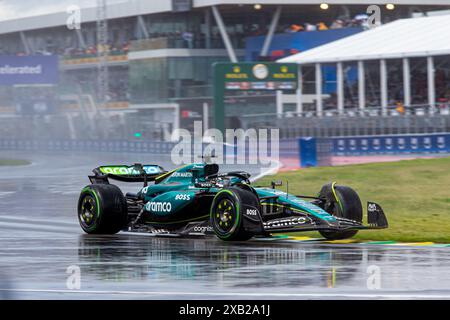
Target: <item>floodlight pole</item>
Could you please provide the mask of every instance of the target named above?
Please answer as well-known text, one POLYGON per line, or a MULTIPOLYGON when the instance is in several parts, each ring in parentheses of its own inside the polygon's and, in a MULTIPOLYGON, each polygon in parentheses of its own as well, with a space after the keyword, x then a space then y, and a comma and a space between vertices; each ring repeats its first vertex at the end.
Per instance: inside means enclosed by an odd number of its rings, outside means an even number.
POLYGON ((281 119, 283 115, 283 93, 281 90, 277 90, 276 93, 276 104, 277 114, 277 118, 281 119))
POLYGON ((322 89, 322 75, 321 64, 316 62, 315 67, 315 74, 316 102, 316 112, 318 117, 321 117, 323 113, 322 89))
POLYGON ((427 68, 428 88, 428 103, 430 107, 434 107, 436 103, 435 84, 435 77, 434 60, 432 56, 428 56, 430 57, 427 57, 427 68))
POLYGON ((209 104, 206 102, 204 102, 203 105, 203 122, 204 128, 202 129, 206 132, 209 128, 209 104))
POLYGON ((404 58, 403 61, 403 76, 404 96, 404 105, 406 106, 410 106, 411 104, 411 82, 410 65, 409 58, 404 58))
POLYGON ((296 107, 297 116, 301 116, 303 112, 303 102, 302 98, 303 82, 303 75, 302 66, 300 65, 298 65, 297 73, 298 77, 298 81, 296 93, 296 97, 297 109, 296 107))
POLYGON ((362 112, 364 110, 366 105, 365 80, 365 68, 364 61, 358 61, 358 92, 359 108, 362 112))
POLYGON ((387 68, 386 59, 381 59, 380 62, 380 81, 381 101, 382 114, 383 116, 387 115, 388 97, 388 89, 387 68))
POLYGON ((343 67, 343 63, 338 61, 337 66, 337 103, 338 115, 342 115, 344 111, 344 80, 343 67))

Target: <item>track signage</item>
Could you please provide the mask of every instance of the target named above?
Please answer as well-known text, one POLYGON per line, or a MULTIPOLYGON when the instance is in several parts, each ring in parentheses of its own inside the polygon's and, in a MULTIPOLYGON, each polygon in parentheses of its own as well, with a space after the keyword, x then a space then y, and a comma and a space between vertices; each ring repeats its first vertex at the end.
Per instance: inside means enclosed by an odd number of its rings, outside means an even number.
POLYGON ((23 85, 46 84, 57 84, 58 80, 58 57, 54 55, 50 56, 8 56, 0 55, 0 85, 23 85))
POLYGON ((222 131, 224 130, 224 120, 225 116, 224 107, 224 97, 226 91, 278 91, 276 90, 289 91, 296 90, 298 86, 298 71, 297 64, 293 63, 286 63, 286 64, 271 62, 263 62, 247 63, 216 63, 213 65, 214 75, 214 108, 215 124, 216 128, 222 131))

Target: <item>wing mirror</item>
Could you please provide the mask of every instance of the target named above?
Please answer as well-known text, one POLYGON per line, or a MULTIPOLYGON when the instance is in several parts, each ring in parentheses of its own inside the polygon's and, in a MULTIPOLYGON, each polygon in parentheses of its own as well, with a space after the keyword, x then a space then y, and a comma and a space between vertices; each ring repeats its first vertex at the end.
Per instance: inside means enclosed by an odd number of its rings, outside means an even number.
POLYGON ((280 180, 276 180, 278 181, 272 181, 271 184, 271 188, 274 189, 275 189, 276 186, 282 186, 282 181, 280 180))
POLYGON ((144 187, 148 187, 147 174, 142 164, 140 163, 135 163, 133 166, 134 169, 138 171, 142 176, 143 174, 144 180, 144 187))

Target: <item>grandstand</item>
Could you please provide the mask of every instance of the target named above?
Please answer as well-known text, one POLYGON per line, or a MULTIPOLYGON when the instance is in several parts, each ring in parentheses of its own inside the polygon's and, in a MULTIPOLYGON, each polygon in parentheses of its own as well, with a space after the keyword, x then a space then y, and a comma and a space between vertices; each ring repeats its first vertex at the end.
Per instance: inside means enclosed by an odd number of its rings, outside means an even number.
MULTIPOLYGON (((298 52, 302 52, 339 39, 344 40, 365 32, 364 19, 358 19, 374 1, 327 1, 329 7, 325 10, 319 6, 324 1, 306 0, 269 1, 226 0, 160 1, 129 0, 108 5, 105 12, 108 20, 107 51, 108 80, 106 102, 99 97, 98 79, 100 62, 97 30, 98 10, 94 7, 81 9, 81 29, 67 29, 67 12, 34 16, 0 22, 0 57, 28 57, 57 56, 58 79, 52 83, 38 84, 12 83, 0 86, 0 113, 5 125, 2 133, 15 135, 13 120, 20 116, 22 125, 36 128, 34 136, 42 137, 49 132, 38 127, 56 125, 52 135, 66 128, 64 135, 72 139, 83 137, 100 138, 109 135, 106 123, 110 124, 114 135, 125 138, 133 137, 136 130, 153 139, 168 139, 172 129, 182 126, 189 128, 192 121, 211 116, 211 64, 220 61, 275 60, 298 52), (42 96, 36 104, 29 97, 42 96), (98 123, 105 123, 100 131, 98 123)), ((323 102, 324 115, 335 115, 334 109, 347 111, 340 117, 351 115, 356 100, 351 92, 355 83, 346 82, 344 89, 348 94, 344 99, 345 108, 342 108, 342 98, 336 100, 337 89, 332 70, 329 78, 324 80, 324 91, 317 100, 318 94, 312 91, 317 83, 305 66, 303 104, 300 108, 295 97, 285 97, 285 110, 278 117, 273 117, 280 102, 275 93, 226 97, 229 105, 228 119, 239 118, 244 126, 279 126, 280 118, 298 118, 322 116, 316 113, 315 106, 328 96, 328 100, 323 102), (247 110, 246 117, 241 116, 243 105, 247 110)), ((389 10, 380 1, 382 24, 430 11, 448 9, 447 0, 428 0, 425 5, 415 0, 398 0, 394 10, 389 10)), ((378 99, 380 89, 372 88, 366 91, 373 97, 367 104, 381 110, 384 102, 378 99)), ((430 105, 428 101, 420 101, 420 90, 412 97, 411 105, 430 105)), ((282 134, 290 136, 304 133, 299 129, 282 134)), ((421 68, 410 71, 421 76, 426 75, 421 68)), ((302 122, 292 120, 294 130, 302 122)), ((389 86, 389 94, 400 91, 389 86)), ((442 91, 441 82, 436 82, 436 88, 442 91)), ((374 133, 380 132, 380 128, 375 125, 374 133)), ((439 93, 436 102, 444 98, 439 93)), ((323 130, 323 135, 334 134, 323 130)))
MULTIPOLYGON (((372 134, 386 133, 386 131, 380 132, 381 124, 373 125, 372 122, 384 122, 388 133, 448 132, 450 127, 450 46, 446 40, 450 35, 449 15, 398 20, 380 27, 355 35, 279 60, 279 62, 297 62, 300 69, 314 74, 315 96, 313 110, 310 105, 309 111, 320 117, 325 116, 333 117, 337 115, 346 118, 365 115, 373 119, 361 119, 350 121, 354 134, 365 134, 359 130, 370 131, 374 126, 372 134), (325 66, 336 70, 335 93, 330 97, 324 98, 322 90, 322 71, 325 66), (356 78, 350 78, 352 72, 357 74, 356 78)), ((329 135, 343 135, 351 133, 345 130, 340 133, 332 133, 329 135)), ((297 106, 297 110, 304 110, 301 101, 297 106)), ((333 130, 333 124, 327 123, 326 128, 333 130)))

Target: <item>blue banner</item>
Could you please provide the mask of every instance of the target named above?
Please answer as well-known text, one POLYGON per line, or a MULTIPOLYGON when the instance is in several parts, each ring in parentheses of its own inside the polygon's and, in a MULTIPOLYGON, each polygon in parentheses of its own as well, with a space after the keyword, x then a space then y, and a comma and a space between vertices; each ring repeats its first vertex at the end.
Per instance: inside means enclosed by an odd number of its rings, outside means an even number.
MULTIPOLYGON (((347 28, 325 30, 304 32, 286 33, 287 32, 275 34, 271 42, 269 49, 269 56, 273 56, 274 59, 278 59, 298 52, 302 52, 340 39, 364 31, 362 27, 353 27, 347 28), (282 51, 283 55, 273 55, 273 53, 282 51)), ((245 59, 247 61, 257 61, 266 38, 265 34, 261 36, 252 36, 246 38, 245 59)))
POLYGON ((58 56, 0 56, 0 85, 36 84, 56 84, 58 81, 58 56))
POLYGON ((374 136, 337 137, 333 139, 333 151, 334 155, 342 156, 353 155, 379 155, 402 154, 444 153, 450 153, 450 134, 428 134, 406 135, 374 136))

